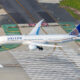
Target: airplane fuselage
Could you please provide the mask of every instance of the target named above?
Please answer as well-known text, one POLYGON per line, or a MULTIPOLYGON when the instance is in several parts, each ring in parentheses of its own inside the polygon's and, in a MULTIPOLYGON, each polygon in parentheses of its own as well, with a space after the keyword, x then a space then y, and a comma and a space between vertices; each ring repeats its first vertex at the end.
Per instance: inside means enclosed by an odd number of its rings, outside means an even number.
POLYGON ((75 40, 76 38, 76 36, 70 35, 10 35, 8 36, 1 36, 0 39, 0 44, 12 44, 16 43, 18 44, 25 43, 23 44, 27 43, 26 44, 29 42, 50 42, 57 43, 62 42, 75 40))

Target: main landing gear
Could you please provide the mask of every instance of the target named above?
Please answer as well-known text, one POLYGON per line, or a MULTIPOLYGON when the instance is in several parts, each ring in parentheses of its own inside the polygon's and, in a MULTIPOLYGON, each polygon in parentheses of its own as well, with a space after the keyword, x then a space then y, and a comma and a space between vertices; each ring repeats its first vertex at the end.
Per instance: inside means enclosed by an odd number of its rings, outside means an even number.
POLYGON ((43 50, 43 47, 38 46, 36 47, 40 50, 43 50))

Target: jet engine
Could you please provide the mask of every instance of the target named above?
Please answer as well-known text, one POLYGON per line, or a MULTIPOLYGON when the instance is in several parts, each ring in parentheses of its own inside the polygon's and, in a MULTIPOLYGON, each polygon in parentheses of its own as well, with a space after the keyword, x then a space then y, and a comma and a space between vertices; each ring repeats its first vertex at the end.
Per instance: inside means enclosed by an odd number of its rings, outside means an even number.
POLYGON ((43 47, 38 46, 36 47, 40 50, 43 50, 43 47))
POLYGON ((38 46, 34 45, 29 45, 29 49, 31 50, 40 49, 38 50, 43 50, 43 47, 38 46))
POLYGON ((37 46, 33 45, 29 45, 29 49, 32 50, 38 49, 37 48, 37 46))

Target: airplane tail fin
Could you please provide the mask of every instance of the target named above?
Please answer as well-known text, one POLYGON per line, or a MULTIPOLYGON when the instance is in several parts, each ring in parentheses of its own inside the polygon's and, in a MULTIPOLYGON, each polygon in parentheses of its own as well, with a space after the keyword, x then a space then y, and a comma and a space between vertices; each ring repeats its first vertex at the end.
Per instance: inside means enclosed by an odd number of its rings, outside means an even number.
POLYGON ((44 20, 42 20, 38 22, 29 34, 30 35, 39 35, 40 28, 42 23, 44 20))
POLYGON ((70 35, 74 35, 79 36, 80 32, 80 23, 71 33, 70 31, 70 35))

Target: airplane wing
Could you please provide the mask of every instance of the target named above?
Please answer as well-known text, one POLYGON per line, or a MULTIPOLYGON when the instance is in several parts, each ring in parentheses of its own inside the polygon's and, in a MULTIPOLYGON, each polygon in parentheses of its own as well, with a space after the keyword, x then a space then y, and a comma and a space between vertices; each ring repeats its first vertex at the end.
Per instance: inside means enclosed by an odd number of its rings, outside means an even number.
POLYGON ((40 20, 42 21, 39 21, 36 25, 28 35, 39 35, 40 28, 42 23, 44 20, 40 20))
POLYGON ((61 46, 53 45, 44 43, 32 42, 28 41, 30 42, 25 42, 22 44, 27 45, 25 44, 30 45, 32 45, 44 47, 63 47, 61 46))
POLYGON ((44 47, 63 47, 61 46, 53 45, 42 43, 30 43, 33 45, 44 47))

